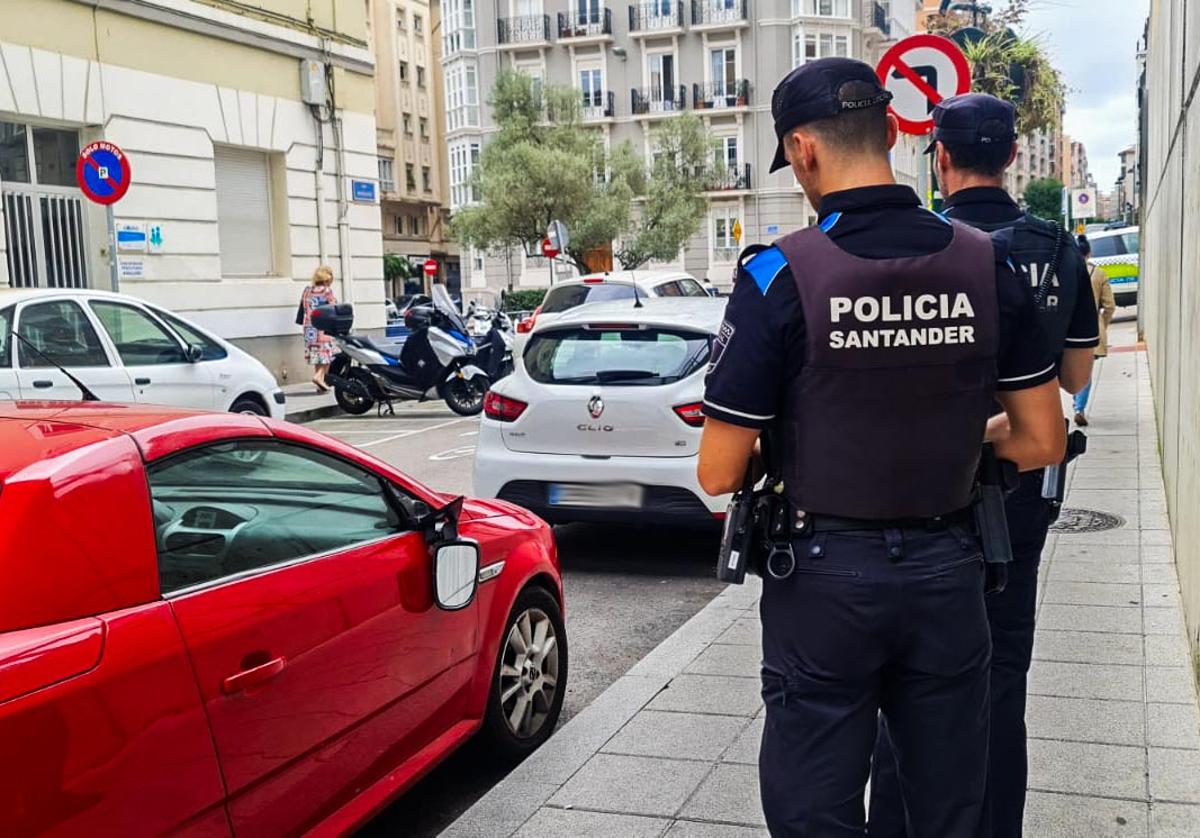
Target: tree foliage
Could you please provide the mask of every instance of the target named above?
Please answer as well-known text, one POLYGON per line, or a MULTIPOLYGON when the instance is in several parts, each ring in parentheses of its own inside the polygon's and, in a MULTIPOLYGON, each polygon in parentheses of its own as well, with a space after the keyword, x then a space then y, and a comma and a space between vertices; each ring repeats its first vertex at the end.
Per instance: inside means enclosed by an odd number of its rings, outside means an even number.
POLYGON ((498 76, 489 101, 499 131, 485 146, 473 176, 481 201, 456 213, 451 222, 455 237, 476 248, 493 250, 516 247, 535 254, 551 221, 560 219, 569 229, 570 244, 564 255, 583 273, 589 253, 620 241, 616 254, 625 268, 634 268, 652 259, 673 259, 686 240, 697 232, 704 212, 703 181, 695 176, 712 161, 712 146, 699 119, 689 115, 669 120, 654 132, 652 143, 657 161, 650 171, 628 142, 606 151, 599 133, 583 125, 579 92, 570 88, 540 85, 524 74, 506 70, 498 76), (639 195, 646 199, 635 208, 639 195))
MULTIPOLYGON (((1017 129, 1020 134, 1055 127, 1060 121, 1067 91, 1060 72, 1054 67, 1040 37, 1019 34, 1028 12, 1030 0, 1012 0, 1004 10, 979 20, 978 27, 986 34, 982 40, 967 43, 964 52, 972 68, 972 91, 990 94, 1015 104, 1017 111, 1017 129), (1019 87, 1014 81, 1014 77, 1022 82, 1019 87)), ((944 16, 930 15, 927 26, 930 32, 948 37, 963 27, 964 19, 955 13, 944 16)))
POLYGON ((1023 197, 1028 211, 1034 215, 1044 219, 1062 221, 1062 194, 1063 184, 1055 178, 1045 178, 1031 181, 1026 188, 1023 197))

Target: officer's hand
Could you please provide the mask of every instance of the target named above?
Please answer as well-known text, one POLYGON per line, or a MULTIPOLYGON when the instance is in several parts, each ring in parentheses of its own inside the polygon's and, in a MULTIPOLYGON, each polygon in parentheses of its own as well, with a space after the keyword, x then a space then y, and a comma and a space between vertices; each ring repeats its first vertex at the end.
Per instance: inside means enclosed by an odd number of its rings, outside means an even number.
POLYGON ((1008 438, 1011 432, 1011 426, 1007 413, 1001 413, 991 417, 988 421, 984 441, 994 443, 1008 438))

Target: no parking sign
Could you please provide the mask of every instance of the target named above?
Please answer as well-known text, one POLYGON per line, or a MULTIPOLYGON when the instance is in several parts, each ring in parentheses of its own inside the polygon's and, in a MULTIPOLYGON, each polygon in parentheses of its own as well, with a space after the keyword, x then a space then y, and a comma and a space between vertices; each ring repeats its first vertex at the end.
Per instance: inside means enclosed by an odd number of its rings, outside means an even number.
POLYGON ((890 108, 897 118, 901 130, 907 134, 921 135, 929 133, 933 129, 932 109, 944 99, 969 92, 971 84, 971 71, 966 57, 954 42, 944 37, 928 34, 919 34, 901 40, 884 55, 877 68, 877 74, 882 85, 894 95, 890 108))
POLYGON ((131 182, 131 171, 128 159, 122 150, 114 144, 106 141, 97 141, 86 146, 80 153, 76 169, 77 182, 84 195, 92 201, 104 205, 110 205, 120 200, 127 192, 131 182))

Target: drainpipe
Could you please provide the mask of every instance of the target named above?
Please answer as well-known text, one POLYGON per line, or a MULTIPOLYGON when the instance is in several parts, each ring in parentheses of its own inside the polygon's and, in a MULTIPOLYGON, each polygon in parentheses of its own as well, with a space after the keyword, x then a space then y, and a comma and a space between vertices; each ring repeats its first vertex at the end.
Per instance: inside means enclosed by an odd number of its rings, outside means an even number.
POLYGON ((343 283, 344 303, 354 303, 353 272, 353 261, 350 249, 350 226, 348 217, 349 205, 346 197, 345 180, 346 173, 345 150, 342 134, 342 121, 335 111, 331 118, 336 154, 339 256, 343 283))
POLYGON ((326 265, 328 261, 328 253, 325 238, 325 216, 323 175, 324 171, 324 138, 323 131, 325 122, 321 115, 320 105, 311 106, 314 121, 317 139, 316 165, 314 174, 319 261, 321 265, 326 265))

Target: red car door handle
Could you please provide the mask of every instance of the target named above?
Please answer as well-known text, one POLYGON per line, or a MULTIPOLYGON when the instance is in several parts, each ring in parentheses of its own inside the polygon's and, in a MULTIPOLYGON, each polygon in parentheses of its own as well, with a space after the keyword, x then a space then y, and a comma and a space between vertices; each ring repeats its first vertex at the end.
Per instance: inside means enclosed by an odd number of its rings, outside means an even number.
POLYGON ((222 686, 225 694, 230 695, 250 689, 263 683, 278 675, 286 667, 286 658, 278 657, 264 663, 239 672, 224 679, 222 686))

